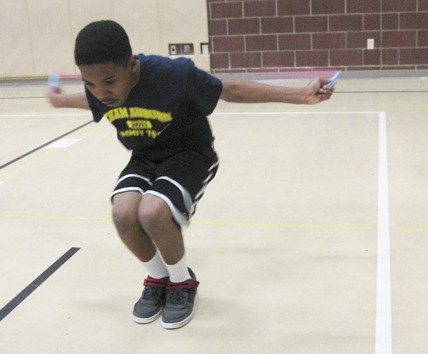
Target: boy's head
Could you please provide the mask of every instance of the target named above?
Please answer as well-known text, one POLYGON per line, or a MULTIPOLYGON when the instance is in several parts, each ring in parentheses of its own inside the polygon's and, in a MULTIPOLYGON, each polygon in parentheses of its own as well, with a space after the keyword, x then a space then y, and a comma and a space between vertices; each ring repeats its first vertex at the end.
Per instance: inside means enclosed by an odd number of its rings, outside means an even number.
POLYGON ((76 38, 75 51, 75 61, 81 72, 83 80, 87 88, 99 101, 108 106, 112 107, 116 107, 124 104, 130 92, 139 80, 140 70, 139 62, 137 56, 133 55, 128 36, 122 26, 113 21, 106 20, 91 23, 82 29, 76 38))
POLYGON ((128 36, 122 26, 115 22, 110 20, 103 20, 90 23, 80 31, 76 39, 74 52, 75 62, 77 66, 84 65, 98 64, 102 63, 111 62, 116 65, 127 65, 132 54, 132 50, 128 36))

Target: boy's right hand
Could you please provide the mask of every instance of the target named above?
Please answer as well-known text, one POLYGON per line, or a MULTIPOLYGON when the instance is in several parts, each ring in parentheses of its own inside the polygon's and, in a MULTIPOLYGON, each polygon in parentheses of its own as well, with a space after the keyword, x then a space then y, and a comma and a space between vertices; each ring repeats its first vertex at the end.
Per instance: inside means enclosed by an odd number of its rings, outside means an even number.
POLYGON ((88 110, 90 109, 87 101, 85 92, 73 93, 64 93, 61 88, 53 86, 48 86, 45 94, 47 101, 52 107, 57 108, 76 108, 88 110))
POLYGON ((47 89, 45 94, 47 99, 48 103, 55 108, 60 108, 61 106, 61 97, 63 92, 62 91, 59 87, 49 85, 47 89))

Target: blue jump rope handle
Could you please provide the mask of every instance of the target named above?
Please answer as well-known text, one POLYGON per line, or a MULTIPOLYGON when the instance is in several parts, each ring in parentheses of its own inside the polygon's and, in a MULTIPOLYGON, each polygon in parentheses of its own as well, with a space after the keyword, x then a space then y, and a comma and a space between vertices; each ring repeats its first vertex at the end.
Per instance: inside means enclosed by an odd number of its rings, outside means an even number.
POLYGON ((341 75, 341 71, 337 71, 333 77, 331 79, 326 85, 327 87, 331 87, 339 77, 341 75))
POLYGON ((48 84, 53 87, 59 87, 60 77, 58 74, 52 73, 54 74, 49 74, 48 80, 48 84))

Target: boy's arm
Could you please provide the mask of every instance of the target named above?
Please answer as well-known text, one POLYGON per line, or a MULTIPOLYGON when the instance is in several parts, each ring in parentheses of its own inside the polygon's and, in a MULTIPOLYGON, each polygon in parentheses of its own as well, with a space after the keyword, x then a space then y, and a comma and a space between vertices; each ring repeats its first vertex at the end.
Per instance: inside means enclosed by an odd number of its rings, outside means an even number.
POLYGON ((326 100, 330 98, 334 90, 334 86, 330 87, 325 86, 329 80, 317 78, 311 81, 307 86, 300 88, 285 87, 269 85, 251 81, 227 81, 223 82, 223 89, 220 98, 228 102, 247 103, 263 103, 274 102, 298 104, 315 104, 326 100))
POLYGON ((49 87, 49 88, 46 94, 48 101, 53 107, 58 108, 77 108, 90 110, 89 105, 85 93, 83 92, 71 94, 66 94, 62 92, 59 88, 55 87, 49 87))

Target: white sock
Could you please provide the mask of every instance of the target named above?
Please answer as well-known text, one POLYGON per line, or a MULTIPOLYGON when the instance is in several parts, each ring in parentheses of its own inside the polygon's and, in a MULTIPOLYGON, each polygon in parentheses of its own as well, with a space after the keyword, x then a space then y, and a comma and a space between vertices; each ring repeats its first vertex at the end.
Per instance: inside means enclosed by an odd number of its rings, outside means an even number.
POLYGON ((146 262, 142 262, 148 272, 149 276, 156 279, 160 279, 168 276, 168 270, 165 264, 158 251, 157 250, 155 254, 153 257, 150 261, 146 262))
POLYGON ((171 282, 178 283, 191 279, 186 263, 185 255, 184 254, 182 258, 178 263, 171 265, 166 264, 166 267, 168 271, 169 277, 171 282))

